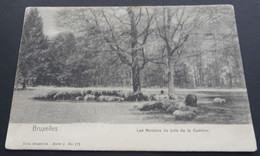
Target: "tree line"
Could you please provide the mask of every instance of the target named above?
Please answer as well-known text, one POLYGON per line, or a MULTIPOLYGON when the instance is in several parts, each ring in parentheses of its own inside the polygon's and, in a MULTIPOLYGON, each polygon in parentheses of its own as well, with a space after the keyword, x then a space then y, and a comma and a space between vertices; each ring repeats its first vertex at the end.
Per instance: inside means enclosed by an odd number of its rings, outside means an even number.
POLYGON ((238 88, 245 87, 243 75, 243 71, 233 10, 229 7, 221 6, 212 6, 208 7, 130 7, 90 8, 67 8, 57 11, 56 20, 57 28, 64 30, 55 36, 51 38, 45 35, 43 31, 43 21, 37 8, 31 8, 26 12, 24 25, 21 42, 17 73, 16 84, 21 84, 23 89, 27 85, 49 85, 78 87, 99 86, 119 86, 132 87, 134 92, 140 92, 142 87, 168 87, 169 94, 174 94, 174 87, 187 88, 209 87, 216 88, 238 88))

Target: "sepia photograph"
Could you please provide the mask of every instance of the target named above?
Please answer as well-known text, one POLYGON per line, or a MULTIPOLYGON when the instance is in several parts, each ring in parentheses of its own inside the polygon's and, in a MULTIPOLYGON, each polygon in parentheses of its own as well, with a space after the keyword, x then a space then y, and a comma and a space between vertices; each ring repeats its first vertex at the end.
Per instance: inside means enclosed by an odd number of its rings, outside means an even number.
MULTIPOLYGON (((26 9, 18 59, 10 119, 10 124, 36 124, 32 126, 32 131, 45 131, 36 125, 38 124, 104 124, 114 125, 135 124, 140 126, 149 124, 182 125, 249 125, 252 129, 252 122, 237 31, 234 10, 230 5, 206 5, 204 6, 160 6, 94 7, 30 7, 26 9)), ((46 131, 59 131, 57 127, 47 126, 46 131)), ((210 132, 200 128, 197 132, 210 132)), ((151 132, 158 131, 153 128, 151 132)))
POLYGON ((16 78, 12 112, 10 122, 19 123, 67 123, 84 122, 121 123, 195 123, 234 124, 251 123, 250 113, 238 41, 234 12, 230 7, 217 6, 205 7, 189 7, 137 7, 93 8, 28 8, 26 11, 16 78))

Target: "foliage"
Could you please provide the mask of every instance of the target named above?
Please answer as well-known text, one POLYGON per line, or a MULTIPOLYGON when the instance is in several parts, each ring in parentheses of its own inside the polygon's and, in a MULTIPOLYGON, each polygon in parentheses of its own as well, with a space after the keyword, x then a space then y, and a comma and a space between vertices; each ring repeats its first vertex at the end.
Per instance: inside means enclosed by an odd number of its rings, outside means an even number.
MULTIPOLYGON (((211 6, 206 8, 202 7, 159 7, 155 9, 147 7, 139 8, 130 7, 114 8, 68 8, 59 10, 56 17, 57 27, 66 30, 47 40, 43 32, 43 24, 39 12, 36 8, 31 8, 27 10, 22 37, 16 82, 26 85, 52 85, 61 86, 84 87, 94 86, 101 87, 115 86, 122 87, 132 87, 135 94, 129 94, 127 98, 134 100, 140 96, 140 100, 146 100, 145 96, 139 94, 141 87, 155 87, 159 88, 168 87, 172 89, 169 93, 173 91, 175 87, 184 88, 203 88, 207 87, 222 88, 240 88, 245 87, 242 65, 233 11, 228 7, 211 6)), ((96 95, 115 96, 126 97, 115 93, 101 93, 95 92, 96 95)))
POLYGON ((43 26, 42 19, 39 15, 38 9, 34 8, 30 8, 26 10, 26 16, 25 18, 23 31, 21 41, 20 50, 19 54, 18 71, 17 75, 21 76, 16 80, 23 85, 23 89, 27 88, 26 87, 26 84, 31 83, 35 75, 33 68, 39 64, 42 60, 40 60, 44 57, 42 55, 42 51, 47 48, 46 39, 45 35, 43 33, 43 26))

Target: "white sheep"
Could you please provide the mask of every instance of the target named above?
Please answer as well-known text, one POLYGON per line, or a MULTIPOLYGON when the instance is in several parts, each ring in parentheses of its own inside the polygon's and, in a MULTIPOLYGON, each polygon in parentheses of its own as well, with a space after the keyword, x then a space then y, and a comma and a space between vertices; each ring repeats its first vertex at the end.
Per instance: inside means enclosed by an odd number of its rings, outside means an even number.
POLYGON ((83 98, 82 96, 79 96, 75 98, 76 101, 80 101, 84 99, 83 98))
POLYGON ((222 98, 214 98, 213 101, 213 103, 217 104, 221 104, 226 102, 226 100, 222 98))
POLYGON ((86 94, 86 96, 84 98, 85 101, 90 101, 94 100, 95 96, 90 94, 86 94))
POLYGON ((156 101, 162 101, 166 99, 169 99, 169 96, 166 94, 157 94, 153 96, 152 99, 156 101))
POLYGON ((177 110, 173 112, 173 117, 174 115, 175 119, 180 120, 191 120, 195 118, 196 117, 196 113, 195 113, 192 111, 187 111, 177 110))

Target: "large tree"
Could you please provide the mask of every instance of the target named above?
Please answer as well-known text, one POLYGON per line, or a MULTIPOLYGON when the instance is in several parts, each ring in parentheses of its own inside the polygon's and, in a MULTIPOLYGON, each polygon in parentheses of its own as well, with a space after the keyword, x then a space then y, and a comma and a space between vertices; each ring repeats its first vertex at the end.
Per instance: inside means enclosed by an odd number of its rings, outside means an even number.
POLYGON ((158 10, 158 15, 156 19, 157 28, 159 37, 162 39, 163 43, 162 53, 165 53, 167 65, 168 87, 168 94, 170 95, 175 94, 174 83, 174 60, 178 58, 183 53, 183 49, 184 44, 188 41, 188 39, 192 32, 199 28, 202 25, 211 18, 205 9, 201 8, 189 7, 176 7, 174 8, 164 7, 158 10))
POLYGON ((47 49, 41 52, 41 60, 34 69, 35 81, 34 83, 37 85, 68 85, 72 82, 68 80, 74 78, 71 74, 70 69, 74 67, 70 62, 75 60, 70 58, 75 54, 77 50, 76 45, 76 40, 75 36, 71 33, 67 32, 69 33, 60 33, 52 38, 53 39, 49 41, 49 45, 47 49))
POLYGON ((19 55, 18 70, 19 73, 16 75, 20 75, 20 78, 16 81, 20 80, 22 84, 22 88, 25 89, 28 82, 29 81, 30 81, 34 74, 33 72, 33 68, 37 65, 41 58, 40 55, 41 51, 47 47, 46 42, 46 38, 43 32, 43 24, 42 19, 39 15, 39 11, 35 8, 30 8, 26 10, 25 17, 24 25, 22 35, 20 49, 19 55))
POLYGON ((141 91, 141 87, 140 72, 145 66, 148 62, 148 58, 146 50, 146 45, 149 35, 154 31, 151 27, 154 21, 154 13, 147 8, 139 8, 126 7, 122 8, 111 8, 107 9, 101 8, 90 8, 84 9, 64 10, 58 13, 58 26, 64 27, 76 30, 76 32, 81 32, 81 34, 87 34, 95 29, 96 37, 101 39, 104 41, 106 48, 101 49, 107 56, 107 60, 111 60, 111 62, 124 64, 129 68, 131 68, 131 73, 133 89, 134 92, 138 92, 141 91))

